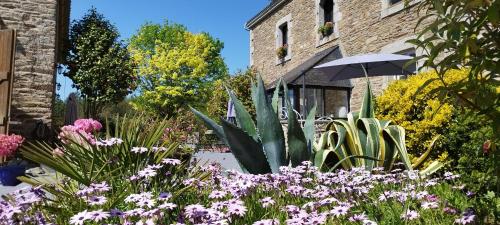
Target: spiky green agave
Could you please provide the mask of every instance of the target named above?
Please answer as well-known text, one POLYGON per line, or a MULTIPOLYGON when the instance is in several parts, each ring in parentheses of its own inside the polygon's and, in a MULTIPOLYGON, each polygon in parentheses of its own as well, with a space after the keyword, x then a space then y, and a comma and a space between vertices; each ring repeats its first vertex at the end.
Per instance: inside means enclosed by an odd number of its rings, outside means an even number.
MULTIPOLYGON (((345 169, 350 169, 354 167, 363 167, 368 170, 378 167, 382 167, 386 170, 390 170, 398 157, 407 169, 412 170, 416 165, 411 164, 405 145, 405 130, 401 126, 395 125, 391 125, 391 121, 379 120, 374 117, 373 96, 368 79, 367 82, 367 87, 360 112, 353 112, 349 113, 346 120, 338 119, 328 124, 325 131, 314 145, 314 164, 323 171, 330 171, 336 169, 339 165, 345 169)), ((419 165, 424 160, 422 157, 418 161, 419 165)), ((440 165, 434 165, 438 170, 440 165)))
POLYGON ((262 79, 258 77, 257 86, 252 82, 251 92, 254 105, 257 115, 255 124, 248 112, 231 90, 227 89, 230 97, 234 104, 237 126, 232 124, 222 118, 220 125, 194 108, 191 109, 195 115, 203 121, 208 128, 212 129, 215 133, 223 142, 229 146, 233 154, 240 164, 243 170, 253 174, 275 173, 279 171, 279 167, 291 165, 295 166, 301 163, 312 159, 312 146, 314 134, 314 122, 315 108, 311 110, 310 115, 305 123, 303 131, 288 99, 286 85, 280 81, 277 86, 271 102, 267 99, 264 86, 262 79), (287 145, 285 145, 285 135, 279 119, 278 96, 281 86, 283 86, 285 95, 288 118, 287 145))

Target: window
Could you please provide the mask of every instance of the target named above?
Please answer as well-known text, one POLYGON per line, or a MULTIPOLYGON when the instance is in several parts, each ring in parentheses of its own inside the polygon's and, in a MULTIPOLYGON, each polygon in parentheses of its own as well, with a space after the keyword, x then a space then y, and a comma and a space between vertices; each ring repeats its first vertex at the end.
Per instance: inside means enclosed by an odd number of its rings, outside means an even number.
POLYGON ((320 3, 323 13, 323 24, 327 23, 328 22, 334 22, 333 19, 333 15, 334 5, 333 0, 322 0, 320 3))
MULTIPOLYGON (((305 92, 305 106, 306 114, 303 113, 304 102, 303 98, 300 98, 300 107, 299 109, 303 116, 306 116, 309 111, 316 105, 316 116, 319 117, 323 116, 327 116, 335 118, 345 118, 349 110, 349 91, 345 89, 316 88, 308 87, 305 92)), ((300 92, 303 93, 303 91, 300 92)))
POLYGON ((285 23, 283 24, 279 27, 281 34, 281 46, 289 45, 288 44, 288 25, 289 24, 285 23))
POLYGON ((410 0, 403 4, 403 0, 380 0, 381 2, 381 15, 380 13, 381 18, 387 17, 397 13, 400 12, 407 7, 408 7, 412 6, 423 0, 410 0))
POLYGON ((291 49, 293 42, 291 32, 293 28, 292 25, 293 25, 292 21, 291 14, 289 14, 277 21, 275 29, 276 56, 276 65, 284 63, 289 60, 291 60, 292 54, 292 49, 291 49))
POLYGON ((396 4, 402 1, 403 0, 389 0, 389 3, 392 5, 396 4))
POLYGON ((331 41, 338 37, 339 33, 338 32, 338 27, 336 26, 341 18, 341 14, 335 4, 336 0, 315 0, 316 6, 316 25, 317 33, 316 37, 317 37, 316 47, 320 47, 326 43, 331 41))
POLYGON ((324 98, 323 93, 324 95, 323 89, 313 88, 306 88, 306 92, 305 94, 306 100, 305 105, 306 103, 306 112, 308 112, 302 116, 307 116, 311 109, 316 105, 316 116, 321 116, 323 115, 324 107, 324 98))
POLYGON ((327 89, 325 91, 325 112, 325 116, 329 116, 335 118, 346 118, 349 110, 349 93, 347 90, 327 89))

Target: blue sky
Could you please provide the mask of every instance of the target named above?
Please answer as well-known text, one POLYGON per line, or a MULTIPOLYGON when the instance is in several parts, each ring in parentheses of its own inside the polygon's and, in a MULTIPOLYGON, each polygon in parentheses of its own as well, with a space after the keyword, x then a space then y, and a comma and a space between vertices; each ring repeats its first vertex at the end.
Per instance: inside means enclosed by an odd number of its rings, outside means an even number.
MULTIPOLYGON (((73 0, 71 3, 71 20, 79 19, 93 6, 116 26, 121 34, 121 38, 125 40, 129 38, 137 31, 140 26, 146 22, 161 23, 166 19, 173 22, 185 25, 192 32, 207 32, 224 42, 225 46, 222 53, 226 63, 232 73, 240 69, 244 69, 248 66, 249 60, 249 34, 244 28, 244 23, 256 14, 268 4, 270 0, 73 0)), ((67 78, 59 75, 57 79, 62 86, 58 92, 64 100, 69 93, 76 90, 71 88, 71 81, 67 78)))

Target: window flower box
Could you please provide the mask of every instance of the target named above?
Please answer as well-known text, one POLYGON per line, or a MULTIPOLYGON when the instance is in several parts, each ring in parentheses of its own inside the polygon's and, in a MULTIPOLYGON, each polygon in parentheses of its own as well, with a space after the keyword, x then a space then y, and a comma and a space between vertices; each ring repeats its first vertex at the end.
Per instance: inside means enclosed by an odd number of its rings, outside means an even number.
POLYGON ((323 36, 321 37, 326 37, 332 34, 333 32, 334 26, 332 22, 326 22, 326 23, 318 28, 318 32, 323 36))
POLYGON ((288 54, 288 46, 286 45, 284 45, 280 47, 276 50, 276 53, 279 59, 281 59, 281 60, 285 58, 288 54))

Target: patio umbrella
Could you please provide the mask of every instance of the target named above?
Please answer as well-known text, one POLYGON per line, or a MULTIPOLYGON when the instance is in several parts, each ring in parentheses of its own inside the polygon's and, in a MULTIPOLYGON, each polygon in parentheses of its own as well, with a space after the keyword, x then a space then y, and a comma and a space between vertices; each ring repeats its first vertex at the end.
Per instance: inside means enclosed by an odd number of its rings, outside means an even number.
POLYGON ((331 76, 330 81, 337 80, 341 80, 364 77, 395 75, 404 75, 413 74, 415 70, 415 65, 411 65, 405 68, 405 64, 410 61, 413 57, 404 55, 392 54, 382 54, 368 54, 342 58, 316 66, 315 68, 331 76))
POLYGON ((234 106, 234 102, 230 99, 229 98, 228 105, 226 120, 234 124, 236 124, 236 116, 234 106))
POLYGON ((64 118, 64 125, 73 125, 74 123, 78 118, 78 108, 77 97, 75 93, 71 93, 68 98, 66 104, 66 108, 64 118))

